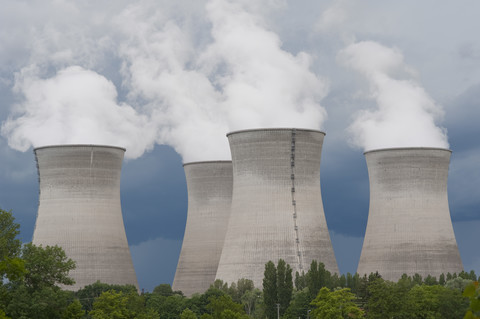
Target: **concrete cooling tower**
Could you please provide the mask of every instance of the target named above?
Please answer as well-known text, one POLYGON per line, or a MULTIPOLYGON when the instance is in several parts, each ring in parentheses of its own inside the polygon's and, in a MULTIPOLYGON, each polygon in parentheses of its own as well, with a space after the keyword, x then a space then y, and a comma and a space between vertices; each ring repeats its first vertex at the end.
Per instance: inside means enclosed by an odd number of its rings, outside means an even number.
POLYGON ((185 232, 181 251, 173 284, 173 289, 182 291, 187 297, 195 293, 204 293, 214 281, 222 249, 230 212, 232 191, 232 161, 213 161, 211 162, 202 162, 188 163, 184 165, 188 192, 188 211, 185 232))
POLYGON ((120 198, 120 179, 122 162, 125 149, 116 147, 87 145, 61 145, 41 147, 34 150, 38 169, 40 189, 38 213, 33 238, 34 245, 59 245, 64 249, 68 257, 76 261, 76 269, 69 273, 77 283, 73 286, 64 287, 75 291, 98 280, 110 284, 132 284, 138 287, 123 223, 120 198))
POLYGON ((450 216, 447 193, 448 170, 451 151, 445 149, 429 148, 399 148, 374 150, 365 153, 368 169, 370 185, 370 203, 367 227, 361 255, 357 271, 361 275, 378 271, 384 279, 397 281, 403 273, 410 275, 417 273, 424 277, 430 275, 438 277, 441 273, 457 273, 463 270, 450 216))
POLYGON ((324 214, 320 185, 320 162, 324 133, 319 131, 296 129, 258 129, 228 133, 233 165, 233 186, 231 215, 216 277, 230 283, 242 278, 252 279, 256 287, 261 288, 266 263, 270 260, 276 264, 281 257, 293 268, 293 273, 307 271, 312 260, 322 261, 330 272, 338 272, 337 266, 324 214))

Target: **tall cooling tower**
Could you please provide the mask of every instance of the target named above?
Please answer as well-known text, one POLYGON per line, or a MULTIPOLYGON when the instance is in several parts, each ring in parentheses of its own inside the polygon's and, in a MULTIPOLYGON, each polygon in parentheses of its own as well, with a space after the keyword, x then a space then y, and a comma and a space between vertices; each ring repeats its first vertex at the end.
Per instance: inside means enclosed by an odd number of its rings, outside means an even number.
POLYGON ((320 162, 324 133, 319 131, 296 129, 258 129, 228 133, 233 165, 233 187, 231 215, 216 277, 230 283, 242 278, 252 279, 256 287, 262 287, 265 265, 270 260, 276 264, 281 257, 292 267, 293 271, 307 271, 312 260, 322 261, 330 272, 338 272, 337 266, 324 214, 320 185, 320 162))
POLYGON ((417 273, 423 276, 431 275, 437 277, 442 273, 462 272, 462 265, 453 230, 448 203, 447 190, 448 169, 451 151, 445 149, 429 148, 400 148, 374 150, 365 153, 368 168, 370 185, 370 206, 366 232, 357 272, 362 275, 378 271, 384 279, 395 281, 399 279, 403 273, 410 275, 417 273))
POLYGON ((76 261, 76 269, 69 273, 77 283, 65 289, 77 290, 98 280, 110 284, 131 284, 138 287, 123 223, 120 198, 120 179, 122 162, 125 149, 116 147, 87 145, 62 145, 41 147, 34 150, 38 169, 40 189, 38 214, 32 242, 37 245, 59 245, 64 249, 68 257, 76 261))
POLYGON ((187 183, 188 195, 188 210, 186 227, 181 251, 173 284, 173 289, 182 291, 185 295, 189 296, 195 293, 204 293, 214 281, 223 245, 231 207, 232 185, 232 161, 212 161, 210 162, 202 162, 188 163, 184 165, 187 183))

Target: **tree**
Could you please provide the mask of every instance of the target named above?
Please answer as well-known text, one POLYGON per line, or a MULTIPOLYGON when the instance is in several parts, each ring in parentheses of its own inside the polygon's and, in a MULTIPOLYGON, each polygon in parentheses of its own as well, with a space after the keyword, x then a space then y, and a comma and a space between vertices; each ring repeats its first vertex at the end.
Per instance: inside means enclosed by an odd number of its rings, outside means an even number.
POLYGON ((126 294, 137 293, 136 287, 132 285, 128 285, 108 284, 98 281, 94 283, 86 286, 79 290, 75 293, 76 297, 80 300, 83 308, 88 312, 93 309, 93 304, 94 300, 98 297, 104 292, 108 291, 113 290, 117 292, 122 292, 126 294))
POLYGON ((151 309, 158 313, 162 319, 178 319, 183 310, 188 307, 193 311, 192 307, 187 305, 184 297, 180 295, 176 294, 167 297, 160 295, 156 294, 152 294, 146 301, 146 308, 151 309))
POLYGON ((7 317, 4 311, 0 309, 0 319, 9 319, 11 318, 7 317))
POLYGON ((459 291, 464 291, 465 288, 473 282, 472 280, 468 279, 464 279, 460 277, 458 277, 447 281, 444 286, 451 289, 455 289, 459 291))
POLYGON ((292 274, 292 270, 289 265, 287 265, 283 259, 279 259, 277 267, 277 302, 280 306, 280 315, 284 316, 283 315, 286 311, 290 303, 292 296, 293 287, 292 274))
POLYGON ((332 280, 331 273, 325 269, 325 265, 320 262, 320 263, 315 260, 311 262, 310 268, 306 275, 307 285, 309 289, 311 295, 311 299, 314 299, 317 295, 319 291, 322 287, 335 288, 332 284, 332 280))
POLYGON ((424 284, 432 286, 430 285, 438 285, 438 280, 437 282, 436 277, 429 275, 424 279, 424 284))
POLYGON ((391 318, 398 309, 395 308, 394 300, 398 297, 394 293, 394 283, 385 281, 380 278, 378 278, 368 283, 367 288, 368 299, 366 302, 365 308, 367 309, 367 318, 372 319, 376 319, 391 318))
POLYGON ((207 306, 207 308, 214 319, 235 318, 248 318, 245 313, 243 309, 242 305, 235 303, 229 295, 224 295, 217 297, 210 297, 210 302, 207 306))
POLYGON ((255 289, 253 281, 249 279, 243 278, 239 279, 238 279, 236 287, 237 287, 236 294, 231 298, 237 303, 242 301, 242 296, 243 298, 244 294, 255 289))
POLYGON ((298 291, 298 290, 293 293, 293 296, 289 306, 285 314, 285 318, 304 318, 308 310, 312 310, 310 295, 307 287, 302 290, 298 291))
POLYGON ((19 229, 20 225, 14 222, 14 218, 11 212, 0 209, 0 287, 6 278, 11 281, 20 279, 23 275, 25 273, 24 262, 20 257, 21 251, 21 241, 16 238, 19 233, 19 229))
POLYGON ((273 262, 270 261, 266 263, 265 267, 263 283, 263 290, 265 310, 265 315, 269 318, 273 318, 276 314, 277 293, 277 273, 276 268, 273 262))
POLYGON ((311 304, 315 307, 311 314, 311 318, 335 319, 360 318, 363 316, 363 312, 353 301, 356 297, 351 293, 349 287, 331 292, 328 288, 324 287, 320 289, 320 290, 317 296, 311 304))
POLYGON ((439 277, 439 283, 440 285, 444 285, 446 281, 445 274, 442 273, 439 277))
POLYGON ((61 290, 60 285, 68 285, 74 282, 68 275, 69 271, 75 267, 75 263, 71 259, 67 258, 65 252, 58 246, 46 246, 45 248, 28 243, 22 249, 22 253, 21 257, 24 261, 26 274, 22 278, 9 282, 6 288, 8 293, 4 299, 6 314, 13 318, 60 318, 68 306, 68 300, 72 298, 73 293, 61 290))
POLYGON ((295 280, 294 282, 296 290, 298 291, 302 290, 307 287, 305 272, 304 274, 303 270, 301 276, 298 271, 295 274, 295 280))
POLYGON ((25 268, 27 272, 24 279, 25 285, 29 288, 34 290, 46 287, 51 287, 61 285, 71 285, 75 283, 73 279, 68 276, 69 272, 75 268, 75 262, 71 259, 67 257, 63 249, 58 246, 47 246, 45 247, 33 245, 32 243, 27 243, 22 250, 22 257, 25 262, 25 268))
POLYGON ((93 305, 93 310, 90 311, 89 314, 93 319, 124 319, 133 318, 133 314, 127 309, 127 304, 128 298, 121 292, 117 292, 113 290, 109 290, 111 291, 104 292, 96 299, 93 305))
POLYGON ((144 305, 144 300, 143 296, 139 296, 136 291, 134 292, 125 293, 120 291, 110 290, 111 291, 104 292, 94 301, 93 308, 89 313, 89 316, 95 319, 159 319, 160 317, 158 313, 152 309, 147 309, 144 305))
POLYGON ((257 304, 261 301, 262 297, 262 292, 258 289, 256 288, 252 290, 248 290, 242 295, 241 299, 241 303, 245 306, 244 307, 245 310, 248 315, 252 315, 257 307, 257 304))
POLYGON ((157 286, 156 286, 153 291, 154 294, 157 294, 168 297, 169 296, 173 295, 174 293, 170 284, 161 284, 157 286))
POLYGON ((181 312, 180 319, 197 319, 197 317, 194 312, 189 309, 190 308, 186 308, 182 313, 181 312))
POLYGON ((464 293, 463 291, 463 296, 469 298, 470 304, 464 318, 467 319, 479 319, 480 317, 480 286, 478 281, 475 281, 465 288, 464 293))
POLYGON ((73 293, 61 290, 58 286, 48 287, 42 287, 35 289, 28 288, 23 282, 8 283, 8 292, 6 301, 6 312, 9 317, 14 318, 31 318, 42 319, 61 318, 65 311, 69 303, 69 300, 73 297, 73 293))
POLYGON ((79 319, 83 318, 85 314, 85 310, 83 310, 82 306, 79 300, 75 299, 73 302, 68 305, 64 313, 63 314, 62 319, 79 319))

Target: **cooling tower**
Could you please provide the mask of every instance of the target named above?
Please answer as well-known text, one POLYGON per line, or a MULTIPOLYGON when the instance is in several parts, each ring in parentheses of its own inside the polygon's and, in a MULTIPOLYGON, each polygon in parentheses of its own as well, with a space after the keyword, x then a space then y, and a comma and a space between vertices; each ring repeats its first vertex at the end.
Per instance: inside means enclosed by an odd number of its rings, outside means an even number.
POLYGON ((38 169, 40 189, 38 214, 32 242, 37 245, 59 245, 64 249, 68 257, 76 261, 76 269, 69 273, 77 283, 64 289, 77 290, 98 280, 110 284, 132 284, 138 287, 123 223, 120 198, 120 179, 122 162, 125 149, 116 147, 85 145, 62 145, 41 147, 34 150, 38 169))
POLYGON ((410 275, 417 273, 424 277, 428 275, 438 276, 442 273, 458 273, 463 269, 454 234, 448 205, 447 190, 448 169, 451 151, 445 149, 429 148, 400 148, 396 149, 383 149, 365 152, 370 184, 370 203, 367 227, 361 255, 357 271, 361 275, 378 271, 384 279, 395 281, 399 279, 403 273, 410 275))
POLYGON ((204 293, 214 281, 222 249, 230 212, 232 191, 232 161, 213 161, 211 162, 202 162, 188 163, 184 165, 188 192, 188 210, 186 227, 181 251, 173 284, 173 289, 182 291, 187 297, 195 293, 204 293))
POLYGON ((281 257, 293 268, 293 273, 307 271, 312 260, 322 261, 330 272, 338 272, 337 266, 324 214, 320 185, 320 162, 324 133, 319 131, 296 129, 258 129, 228 133, 233 165, 233 185, 231 214, 224 245, 216 277, 230 283, 242 278, 252 279, 256 287, 261 288, 266 263, 270 260, 276 264, 281 257))

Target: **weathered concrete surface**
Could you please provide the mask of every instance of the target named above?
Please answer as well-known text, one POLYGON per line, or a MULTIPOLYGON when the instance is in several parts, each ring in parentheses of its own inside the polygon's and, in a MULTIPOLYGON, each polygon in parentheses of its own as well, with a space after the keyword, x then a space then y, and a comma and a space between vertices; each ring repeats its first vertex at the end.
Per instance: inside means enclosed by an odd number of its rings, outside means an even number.
POLYGON ((173 284, 173 289, 182 291, 187 297, 195 293, 204 293, 214 281, 223 245, 230 213, 232 194, 232 161, 212 161, 210 162, 202 162, 188 163, 184 165, 188 192, 188 211, 185 232, 181 251, 173 284))
POLYGON ((224 245, 216 277, 230 283, 242 278, 252 279, 256 287, 261 288, 266 261, 270 260, 276 263, 281 257, 292 267, 293 271, 307 271, 312 260, 322 261, 330 272, 338 272, 337 266, 324 214, 320 185, 320 161, 324 132, 296 129, 259 129, 235 132, 228 134, 233 164, 233 182, 232 209, 224 245))
POLYGON ((60 245, 69 257, 76 261, 76 269, 70 273, 76 282, 74 286, 65 287, 66 289, 77 290, 98 280, 111 284, 127 284, 138 285, 125 233, 120 200, 120 174, 125 149, 115 147, 87 145, 62 145, 38 148, 34 150, 38 168, 40 189, 38 213, 32 242, 37 245, 60 245))
POLYGON ((427 148, 403 148, 399 149, 385 149, 370 151, 365 153, 368 168, 370 184, 370 206, 366 232, 357 272, 361 275, 378 271, 384 279, 397 281, 403 273, 410 275, 417 273, 423 276, 431 275, 438 277, 442 273, 457 273, 463 270, 462 265, 453 230, 448 203, 447 190, 448 169, 451 151, 443 149, 427 148))

